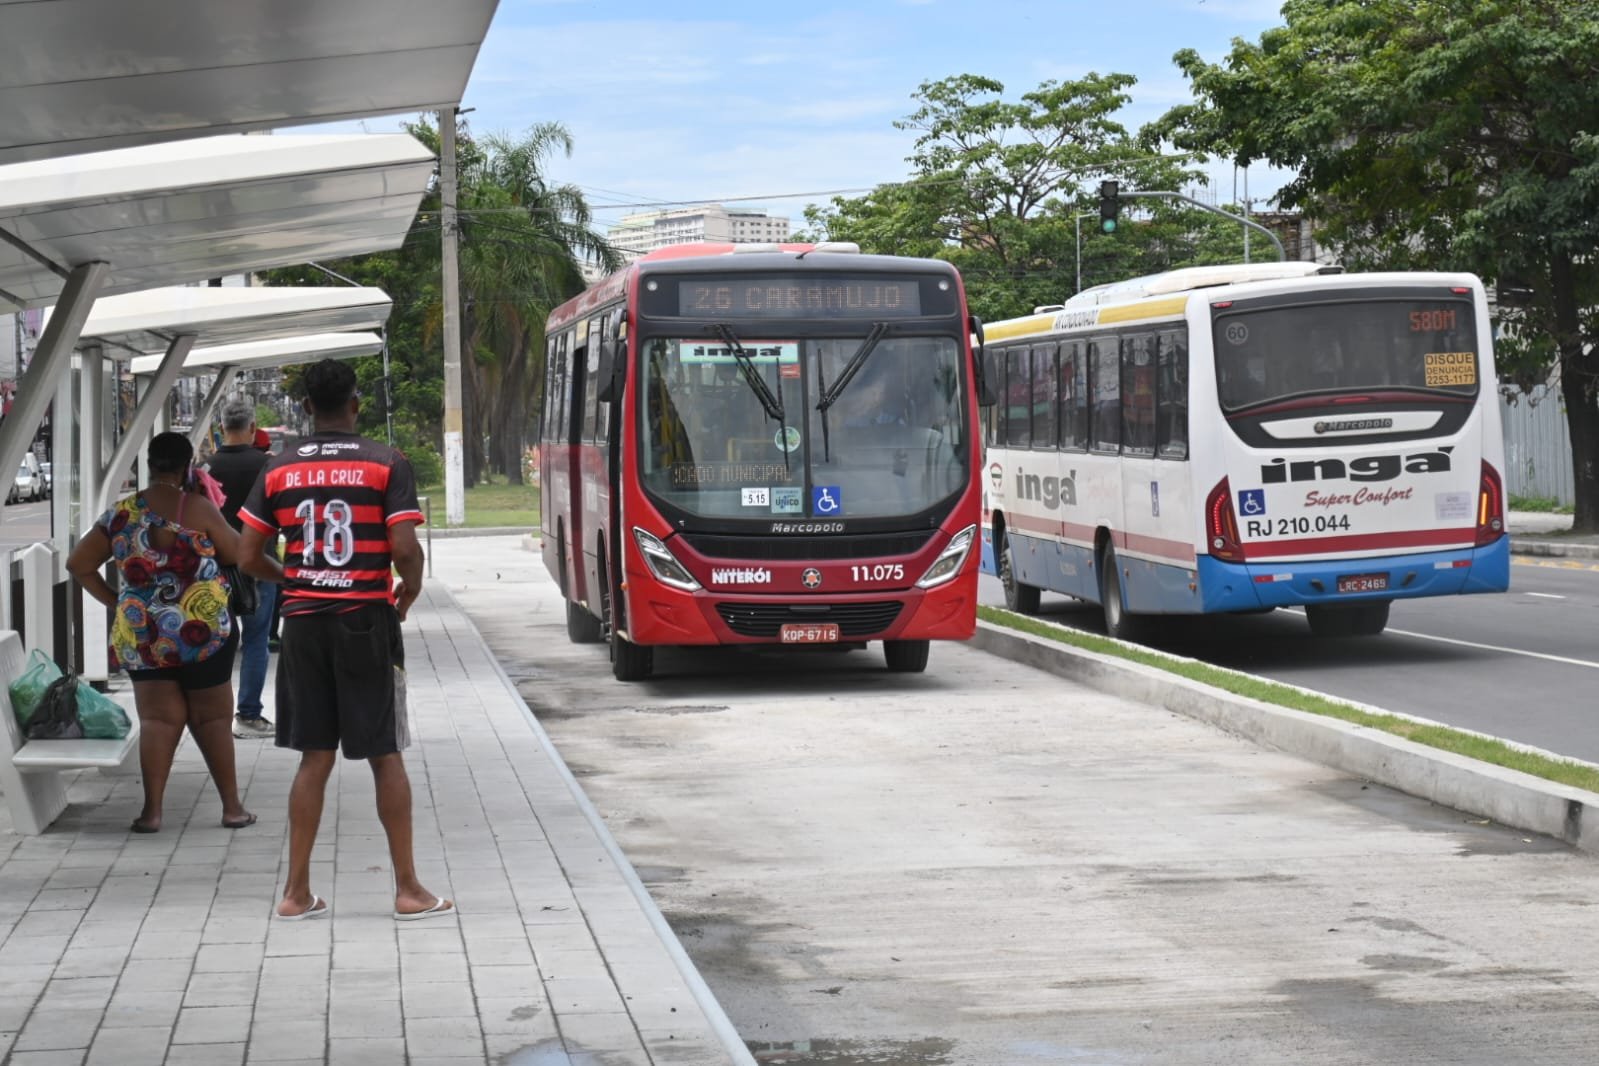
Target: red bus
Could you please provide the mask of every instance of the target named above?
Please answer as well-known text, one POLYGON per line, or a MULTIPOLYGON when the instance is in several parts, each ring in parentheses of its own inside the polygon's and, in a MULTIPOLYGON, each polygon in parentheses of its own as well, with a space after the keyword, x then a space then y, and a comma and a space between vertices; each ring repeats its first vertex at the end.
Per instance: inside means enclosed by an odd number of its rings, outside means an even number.
POLYGON ((549 318, 540 453, 543 559, 565 597, 569 638, 576 642, 609 642, 614 676, 625 681, 649 677, 656 645, 824 645, 855 647, 882 640, 889 670, 923 671, 932 639, 966 639, 975 631, 980 503, 979 367, 961 279, 950 263, 860 254, 854 244, 817 245, 685 245, 650 253, 555 310, 549 318))

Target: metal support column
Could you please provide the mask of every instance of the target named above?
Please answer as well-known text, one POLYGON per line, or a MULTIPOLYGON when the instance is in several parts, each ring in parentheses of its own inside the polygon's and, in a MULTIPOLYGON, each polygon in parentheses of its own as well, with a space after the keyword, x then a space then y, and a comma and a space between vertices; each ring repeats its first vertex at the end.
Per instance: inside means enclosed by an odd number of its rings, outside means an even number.
POLYGON ((92 262, 77 266, 71 271, 26 372, 19 382, 12 410, 0 425, 0 470, 15 473, 30 446, 54 394, 59 377, 68 371, 72 352, 109 268, 105 262, 92 262))
POLYGON ((237 377, 239 368, 230 366, 222 368, 197 410, 190 436, 191 443, 198 451, 209 430, 212 418, 222 399, 237 377))
POLYGON ((194 334, 182 334, 174 339, 132 416, 127 431, 118 442, 103 476, 100 495, 94 502, 95 506, 84 516, 80 524, 85 526, 110 506, 113 497, 120 485, 119 474, 131 465, 137 453, 143 452, 153 429, 164 414, 169 395, 181 371, 185 359, 195 340, 194 334))

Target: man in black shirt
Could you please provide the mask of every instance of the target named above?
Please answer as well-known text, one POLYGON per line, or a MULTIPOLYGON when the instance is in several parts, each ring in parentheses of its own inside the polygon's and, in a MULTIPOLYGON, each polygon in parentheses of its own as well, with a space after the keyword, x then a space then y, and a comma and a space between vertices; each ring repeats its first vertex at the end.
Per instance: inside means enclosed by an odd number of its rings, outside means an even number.
MULTIPOLYGON (((255 447, 256 423, 253 406, 245 397, 235 396, 224 403, 220 415, 223 443, 209 461, 207 470, 222 485, 225 495, 222 515, 236 531, 243 527, 237 514, 271 457, 255 447)), ((274 724, 264 716, 261 697, 269 660, 268 639, 278 586, 268 582, 258 582, 257 608, 254 614, 241 617, 240 666, 234 735, 240 738, 266 738, 275 736, 274 724)))

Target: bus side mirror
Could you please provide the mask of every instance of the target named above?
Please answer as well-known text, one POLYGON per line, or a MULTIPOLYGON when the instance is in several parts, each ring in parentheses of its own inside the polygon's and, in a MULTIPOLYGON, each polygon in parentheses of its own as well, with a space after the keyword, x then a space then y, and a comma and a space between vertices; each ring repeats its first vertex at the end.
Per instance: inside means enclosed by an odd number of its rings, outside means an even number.
POLYGON ((993 406, 997 400, 994 384, 997 379, 997 369, 985 343, 983 323, 975 314, 969 317, 969 327, 973 340, 974 361, 977 373, 978 402, 981 407, 993 406))

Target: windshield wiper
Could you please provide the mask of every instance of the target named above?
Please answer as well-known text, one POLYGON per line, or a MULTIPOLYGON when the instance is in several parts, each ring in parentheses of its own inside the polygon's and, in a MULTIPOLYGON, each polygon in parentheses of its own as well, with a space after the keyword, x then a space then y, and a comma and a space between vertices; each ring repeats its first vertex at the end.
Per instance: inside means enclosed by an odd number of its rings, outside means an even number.
POLYGON ((852 356, 841 372, 839 376, 820 398, 815 408, 820 412, 825 412, 837 401, 889 328, 887 324, 879 322, 873 324, 862 344, 852 356))
POLYGON ((729 326, 722 322, 709 327, 729 348, 744 379, 759 400, 767 416, 782 422, 784 418, 784 410, 780 398, 774 395, 755 366, 752 358, 729 326))

